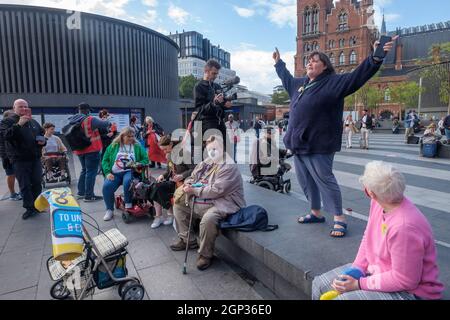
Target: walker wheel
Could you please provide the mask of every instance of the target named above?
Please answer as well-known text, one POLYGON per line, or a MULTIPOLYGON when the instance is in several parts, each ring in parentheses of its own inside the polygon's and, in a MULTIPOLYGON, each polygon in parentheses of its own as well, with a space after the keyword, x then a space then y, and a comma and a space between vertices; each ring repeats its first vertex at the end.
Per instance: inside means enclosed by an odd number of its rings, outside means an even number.
POLYGON ((142 300, 144 296, 145 292, 145 290, 143 286, 137 282, 135 281, 128 281, 123 285, 122 292, 121 296, 122 300, 142 300))
POLYGON ((63 300, 67 298, 70 294, 70 292, 64 284, 64 280, 60 280, 53 284, 50 290, 50 294, 52 298, 59 300, 63 300))
POLYGON ((130 223, 131 220, 130 215, 128 212, 123 212, 122 215, 122 219, 126 224, 130 223))

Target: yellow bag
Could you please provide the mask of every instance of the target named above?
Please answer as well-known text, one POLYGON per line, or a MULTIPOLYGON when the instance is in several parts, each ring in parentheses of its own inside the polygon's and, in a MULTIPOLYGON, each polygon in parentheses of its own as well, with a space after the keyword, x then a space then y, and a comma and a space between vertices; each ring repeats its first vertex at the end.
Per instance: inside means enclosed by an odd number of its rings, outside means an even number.
POLYGON ((53 250, 53 256, 56 261, 71 261, 82 255, 84 246, 83 232, 82 227, 82 214, 81 209, 72 194, 70 188, 59 188, 57 189, 51 189, 44 192, 36 199, 34 204, 37 210, 43 211, 50 206, 51 227, 53 250))
POLYGON ((186 198, 186 194, 183 189, 183 186, 185 185, 180 185, 175 191, 173 195, 173 198, 174 204, 180 204, 185 203, 186 198))

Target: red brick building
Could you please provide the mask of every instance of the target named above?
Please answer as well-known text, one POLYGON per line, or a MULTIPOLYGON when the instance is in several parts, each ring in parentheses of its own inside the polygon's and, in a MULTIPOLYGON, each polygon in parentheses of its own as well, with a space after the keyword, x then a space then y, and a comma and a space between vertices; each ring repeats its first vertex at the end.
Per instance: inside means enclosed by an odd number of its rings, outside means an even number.
POLYGON ((351 71, 361 63, 371 52, 373 42, 378 38, 379 34, 378 30, 374 28, 373 17, 373 0, 341 0, 333 4, 333 0, 298 0, 297 6, 298 20, 297 52, 295 60, 295 72, 296 76, 301 76, 305 74, 305 67, 307 63, 307 58, 310 53, 315 50, 319 50, 326 53, 335 67, 337 72, 347 72, 351 71))

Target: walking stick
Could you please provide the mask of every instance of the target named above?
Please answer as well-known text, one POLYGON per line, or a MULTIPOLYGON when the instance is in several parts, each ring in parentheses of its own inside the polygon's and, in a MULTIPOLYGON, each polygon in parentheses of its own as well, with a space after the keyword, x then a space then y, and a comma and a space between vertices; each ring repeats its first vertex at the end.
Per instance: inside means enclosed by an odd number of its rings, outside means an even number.
POLYGON ((187 269, 187 262, 189 247, 191 230, 192 226, 193 216, 194 212, 195 196, 193 196, 192 199, 192 204, 191 208, 189 225, 188 232, 187 240, 186 245, 185 257, 183 267, 183 274, 187 274, 186 267, 187 269))

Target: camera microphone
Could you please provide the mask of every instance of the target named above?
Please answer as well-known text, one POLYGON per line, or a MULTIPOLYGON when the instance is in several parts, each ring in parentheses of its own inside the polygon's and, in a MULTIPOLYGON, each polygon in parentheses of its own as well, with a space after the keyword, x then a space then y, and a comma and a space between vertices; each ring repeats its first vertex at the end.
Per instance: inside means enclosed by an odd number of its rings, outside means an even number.
POLYGON ((235 85, 240 83, 240 78, 237 76, 236 76, 232 78, 225 81, 224 81, 222 85, 228 87, 235 85))

